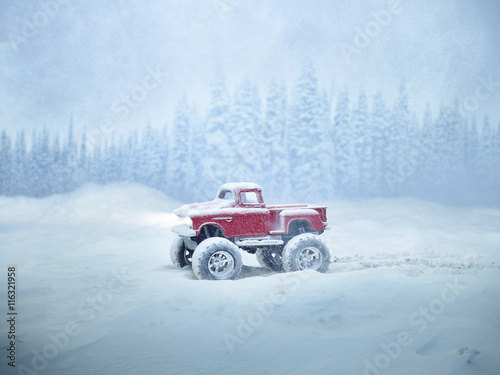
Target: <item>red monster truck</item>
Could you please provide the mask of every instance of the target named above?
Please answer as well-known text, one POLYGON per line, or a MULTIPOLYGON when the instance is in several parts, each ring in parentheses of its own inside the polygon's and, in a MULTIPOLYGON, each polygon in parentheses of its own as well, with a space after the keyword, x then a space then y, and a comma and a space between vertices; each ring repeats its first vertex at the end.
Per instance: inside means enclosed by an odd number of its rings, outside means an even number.
POLYGON ((200 279, 235 279, 241 271, 242 259, 239 249, 256 255, 261 266, 277 271, 295 271, 308 269, 327 272, 330 262, 330 253, 327 247, 317 236, 327 229, 326 207, 303 204, 281 205, 267 206, 263 200, 261 187, 253 183, 230 183, 220 186, 214 201, 185 205, 173 211, 185 223, 171 229, 180 236, 172 243, 170 255, 174 266, 180 268, 191 265, 196 276, 200 279))

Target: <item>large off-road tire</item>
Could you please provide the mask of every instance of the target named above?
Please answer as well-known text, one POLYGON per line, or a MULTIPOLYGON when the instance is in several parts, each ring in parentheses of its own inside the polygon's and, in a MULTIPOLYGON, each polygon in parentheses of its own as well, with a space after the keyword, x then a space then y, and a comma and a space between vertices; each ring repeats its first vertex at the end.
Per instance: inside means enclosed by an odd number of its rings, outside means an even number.
POLYGON ((198 279, 217 280, 236 279, 240 272, 242 267, 242 259, 239 248, 227 239, 215 237, 209 238, 201 242, 196 248, 193 255, 193 260, 192 264, 193 270, 198 279))
POLYGON ((315 270, 323 273, 328 270, 330 263, 330 253, 328 247, 315 235, 310 233, 306 233, 295 236, 284 247, 282 259, 285 271, 290 272, 304 270, 315 270))
POLYGON ((182 268, 186 266, 192 266, 192 260, 193 252, 185 247, 185 242, 179 237, 172 242, 170 252, 170 257, 173 264, 176 268, 182 268))
POLYGON ((282 257, 283 247, 281 246, 269 246, 263 247, 257 249, 256 253, 256 257, 260 265, 265 268, 278 272, 283 272, 284 270, 282 261, 282 257))

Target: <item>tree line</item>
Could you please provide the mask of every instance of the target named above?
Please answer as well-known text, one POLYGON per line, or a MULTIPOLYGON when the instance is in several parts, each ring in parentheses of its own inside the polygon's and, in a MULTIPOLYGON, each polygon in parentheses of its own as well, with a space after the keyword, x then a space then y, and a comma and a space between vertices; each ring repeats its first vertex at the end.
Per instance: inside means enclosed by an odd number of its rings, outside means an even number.
POLYGON ((420 118, 409 108, 407 90, 402 86, 395 101, 388 104, 380 93, 370 97, 361 89, 354 100, 346 89, 336 92, 320 89, 314 68, 307 64, 290 89, 282 82, 271 82, 263 101, 257 86, 248 80, 243 81, 234 92, 230 93, 222 76, 218 75, 211 86, 211 98, 207 112, 202 115, 184 97, 178 102, 172 124, 159 129, 148 125, 127 134, 101 134, 91 137, 92 128, 76 138, 71 120, 66 134, 50 131, 45 127, 28 135, 23 129, 13 135, 2 131, 0 148, 0 195, 22 195, 39 197, 68 192, 88 183, 102 184, 125 181, 148 185, 182 201, 206 200, 213 197, 219 184, 232 181, 253 181, 263 186, 266 199, 277 202, 290 200, 319 201, 338 198, 365 198, 411 196, 448 203, 500 204, 500 126, 493 126, 486 115, 479 123, 475 116, 463 117, 457 101, 452 107, 443 107, 434 115, 429 108, 420 118))

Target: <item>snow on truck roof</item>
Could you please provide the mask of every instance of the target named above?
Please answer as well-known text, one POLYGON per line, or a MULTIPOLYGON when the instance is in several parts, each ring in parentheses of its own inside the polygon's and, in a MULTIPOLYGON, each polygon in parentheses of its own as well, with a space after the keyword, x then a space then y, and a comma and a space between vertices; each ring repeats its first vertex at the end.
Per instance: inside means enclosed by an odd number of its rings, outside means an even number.
POLYGON ((231 183, 226 183, 222 185, 221 185, 219 189, 235 190, 236 189, 258 189, 262 190, 260 186, 254 183, 248 182, 235 182, 231 183))

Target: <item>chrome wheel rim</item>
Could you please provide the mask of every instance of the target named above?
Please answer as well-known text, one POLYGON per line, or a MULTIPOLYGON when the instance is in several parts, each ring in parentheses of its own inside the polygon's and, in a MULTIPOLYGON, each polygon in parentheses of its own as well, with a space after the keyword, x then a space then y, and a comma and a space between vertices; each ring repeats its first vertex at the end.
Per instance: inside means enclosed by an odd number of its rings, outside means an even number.
POLYGON ((224 278, 229 276, 234 269, 235 265, 234 259, 231 254, 225 251, 216 251, 210 258, 208 262, 208 270, 214 277, 219 278, 224 278))
POLYGON ((299 253, 298 262, 299 267, 303 270, 308 269, 313 270, 317 270, 321 267, 322 263, 322 255, 319 249, 315 247, 306 247, 299 253))
POLYGON ((192 258, 193 252, 188 250, 185 250, 184 253, 184 259, 185 263, 189 265, 192 264, 192 258))

